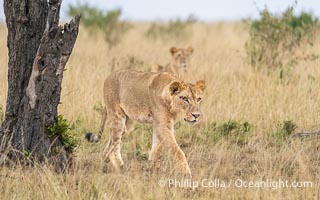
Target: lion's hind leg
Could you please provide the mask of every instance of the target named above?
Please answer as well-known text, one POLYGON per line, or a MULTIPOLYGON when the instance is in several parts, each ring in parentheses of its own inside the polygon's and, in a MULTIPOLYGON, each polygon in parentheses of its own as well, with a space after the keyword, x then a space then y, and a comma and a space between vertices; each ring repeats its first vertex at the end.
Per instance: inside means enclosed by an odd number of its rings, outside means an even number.
POLYGON ((124 163, 122 159, 120 149, 121 151, 121 141, 122 135, 125 130, 125 125, 126 117, 124 113, 120 107, 118 107, 112 112, 108 112, 108 117, 110 121, 110 136, 109 141, 104 151, 104 159, 106 160, 109 158, 111 162, 115 168, 118 173, 122 168, 124 163))

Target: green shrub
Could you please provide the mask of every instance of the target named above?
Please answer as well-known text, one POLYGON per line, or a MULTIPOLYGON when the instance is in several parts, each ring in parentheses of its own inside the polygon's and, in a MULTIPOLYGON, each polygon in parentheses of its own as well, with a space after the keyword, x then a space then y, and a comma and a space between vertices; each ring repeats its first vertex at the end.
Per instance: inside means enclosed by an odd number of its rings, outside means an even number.
POLYGON ((252 125, 250 123, 246 122, 243 123, 230 120, 232 121, 225 122, 215 127, 215 134, 217 138, 226 138, 230 139, 233 143, 235 143, 239 145, 243 145, 246 144, 248 140, 251 136, 252 125))
POLYGON ((76 121, 76 123, 70 124, 61 114, 60 116, 59 114, 57 123, 54 124, 46 128, 48 132, 50 137, 59 137, 65 148, 68 152, 73 152, 78 145, 80 140, 78 136, 74 131, 76 126, 79 121, 76 121))
POLYGON ((175 19, 176 20, 171 20, 166 24, 155 23, 151 24, 151 25, 145 34, 147 38, 156 39, 160 38, 163 39, 172 39, 170 38, 179 39, 185 39, 188 35, 188 28, 198 20, 192 15, 190 15, 187 19, 183 20, 179 18, 175 19))
POLYGON ((176 135, 179 139, 180 142, 188 143, 193 142, 200 144, 214 144, 221 140, 226 140, 238 145, 245 145, 252 136, 252 125, 248 122, 240 122, 231 120, 231 121, 224 122, 220 124, 214 122, 204 125, 200 126, 194 126, 188 129, 189 131, 186 130, 185 125, 181 124, 179 128, 176 135), (179 133, 182 132, 183 134, 179 133))
POLYGON ((319 25, 318 19, 307 13, 302 13, 299 15, 294 15, 293 7, 290 7, 279 15, 270 13, 267 8, 260 12, 260 19, 256 20, 250 21, 250 36, 248 41, 246 42, 245 47, 249 63, 254 67, 258 69, 265 69, 269 70, 280 69, 280 78, 282 78, 285 72, 297 64, 300 60, 309 58, 314 59, 319 57, 313 54, 302 57, 299 54, 299 50, 301 51, 304 46, 313 45, 318 35, 319 25))
POLYGON ((93 32, 100 31, 104 34, 105 40, 108 44, 110 49, 111 48, 121 42, 123 35, 132 27, 129 23, 120 19, 121 13, 121 9, 110 10, 106 12, 97 8, 92 7, 87 4, 83 5, 79 4, 76 6, 69 5, 69 9, 68 12, 69 16, 74 16, 77 14, 81 13, 81 23, 87 28, 93 32))
POLYGON ((273 136, 278 140, 283 140, 287 138, 292 134, 293 134, 297 127, 297 125, 291 120, 285 120, 285 121, 277 123, 277 128, 273 136))

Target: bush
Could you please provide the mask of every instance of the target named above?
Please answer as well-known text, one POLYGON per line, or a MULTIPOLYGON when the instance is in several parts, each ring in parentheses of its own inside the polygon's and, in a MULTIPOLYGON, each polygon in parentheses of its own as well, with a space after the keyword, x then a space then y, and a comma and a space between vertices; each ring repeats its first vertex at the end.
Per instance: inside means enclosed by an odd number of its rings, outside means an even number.
MULTIPOLYGON (((59 114, 57 123, 54 124, 48 127, 47 130, 49 134, 50 137, 59 137, 65 148, 68 152, 73 152, 78 145, 80 140, 77 134, 74 132, 76 125, 75 123, 71 124, 61 115, 60 116, 59 114)), ((79 121, 75 122, 78 123, 78 122, 79 121)))
POLYGON ((68 12, 69 16, 74 16, 77 14, 81 13, 81 22, 85 27, 89 29, 93 32, 98 30, 104 34, 106 42, 107 42, 110 48, 118 44, 121 40, 123 36, 131 27, 129 23, 120 19, 121 13, 121 9, 110 10, 106 12, 96 8, 91 7, 87 4, 83 5, 79 4, 76 6, 69 5, 69 9, 68 12))
POLYGON ((242 145, 246 144, 251 135, 252 126, 250 123, 246 122, 243 123, 235 121, 229 121, 222 123, 222 124, 215 127, 215 134, 217 138, 228 138, 234 143, 239 144, 237 145, 242 145))
POLYGON ((293 134, 297 127, 297 125, 291 120, 286 120, 282 122, 279 122, 277 125, 277 129, 275 133, 274 134, 275 139, 283 141, 281 140, 283 140, 287 138, 293 134))
POLYGON ((302 13, 299 15, 294 15, 293 8, 291 6, 280 15, 270 13, 267 8, 260 12, 260 20, 255 20, 250 22, 250 37, 245 46, 249 63, 254 67, 260 69, 280 69, 281 73, 280 76, 282 79, 283 71, 289 69, 297 64, 299 60, 308 58, 315 59, 319 56, 314 55, 303 58, 298 56, 298 50, 304 46, 313 45, 317 36, 319 28, 319 20, 308 13, 302 13))
POLYGON ((219 141, 226 140, 237 145, 243 145, 247 144, 252 135, 252 125, 248 122, 240 122, 231 120, 231 121, 224 122, 220 124, 213 122, 208 124, 204 126, 206 128, 192 127, 190 131, 182 130, 177 130, 176 136, 180 137, 179 140, 183 142, 183 138, 190 141, 195 141, 199 144, 214 144, 219 141), (184 134, 182 135, 178 134, 182 131, 184 134))
POLYGON ((188 29, 190 25, 194 24, 197 20, 193 15, 190 15, 187 19, 183 20, 179 18, 175 19, 176 20, 171 20, 166 24, 153 23, 149 28, 145 34, 147 38, 156 39, 160 38, 163 39, 169 39, 173 38, 178 39, 185 39, 188 35, 188 29))

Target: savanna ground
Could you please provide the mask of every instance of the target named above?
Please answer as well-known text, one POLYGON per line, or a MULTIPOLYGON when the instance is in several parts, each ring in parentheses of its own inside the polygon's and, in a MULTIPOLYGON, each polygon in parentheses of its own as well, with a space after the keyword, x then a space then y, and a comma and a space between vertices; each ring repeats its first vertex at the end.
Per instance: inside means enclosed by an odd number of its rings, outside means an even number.
MULTIPOLYGON (((186 198, 195 199, 320 199, 320 138, 309 138, 303 139, 287 136, 287 129, 294 129, 291 123, 285 124, 290 121, 297 125, 296 131, 320 129, 320 61, 301 61, 284 80, 280 80, 278 74, 269 74, 256 71, 246 62, 245 42, 248 37, 248 27, 240 23, 221 23, 207 24, 197 23, 192 26, 192 34, 186 40, 149 40, 144 35, 148 24, 136 24, 126 35, 121 44, 109 50, 102 35, 91 33, 82 27, 72 55, 67 65, 63 81, 62 103, 59 108, 60 113, 77 126, 75 130, 82 140, 75 154, 75 164, 66 174, 57 174, 49 166, 26 169, 18 167, 14 169, 0 168, 0 199, 182 199, 186 198), (193 190, 189 188, 160 187, 158 181, 170 178, 170 165, 165 162, 159 172, 151 172, 147 158, 151 145, 151 130, 149 126, 137 124, 134 132, 123 139, 122 153, 125 164, 125 174, 118 175, 109 170, 105 173, 105 166, 100 157, 108 138, 108 127, 100 143, 96 144, 87 143, 83 138, 85 131, 98 132, 100 120, 99 107, 103 101, 102 94, 103 81, 112 70, 132 63, 136 68, 147 69, 152 63, 166 64, 170 58, 169 51, 170 46, 186 47, 192 45, 195 51, 191 61, 190 80, 204 79, 208 83, 202 106, 203 117, 201 123, 193 127, 180 123, 176 123, 176 137, 187 157, 195 181, 207 180, 234 181, 240 179, 244 181, 281 180, 290 182, 297 181, 312 181, 312 187, 290 188, 249 188, 232 186, 227 188, 210 188, 200 187, 193 190)), ((5 107, 7 88, 7 64, 6 31, 5 24, 0 25, 0 106, 5 107)), ((311 51, 320 52, 320 43, 316 42, 311 51)))

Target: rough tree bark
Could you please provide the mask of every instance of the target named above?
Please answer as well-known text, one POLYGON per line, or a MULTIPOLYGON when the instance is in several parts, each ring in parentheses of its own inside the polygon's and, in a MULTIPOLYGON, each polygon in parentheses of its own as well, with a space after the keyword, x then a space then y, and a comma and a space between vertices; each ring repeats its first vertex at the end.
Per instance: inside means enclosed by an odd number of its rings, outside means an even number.
POLYGON ((36 158, 39 161, 49 158, 58 159, 60 167, 64 167, 67 163, 68 156, 59 137, 55 138, 49 137, 47 127, 57 122, 57 108, 60 101, 61 91, 61 85, 64 69, 71 53, 77 37, 79 27, 80 17, 77 17, 69 23, 65 24, 63 27, 59 26, 59 17, 61 0, 22 0, 4 0, 4 9, 8 31, 7 44, 9 52, 8 75, 8 94, 6 108, 5 119, 0 129, 0 151, 1 155, 0 164, 7 163, 6 161, 20 161, 24 156, 24 152, 28 152, 32 158, 36 158), (51 149, 55 148, 54 157, 51 149), (56 149, 60 149, 58 154, 56 149))

